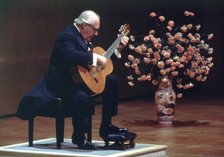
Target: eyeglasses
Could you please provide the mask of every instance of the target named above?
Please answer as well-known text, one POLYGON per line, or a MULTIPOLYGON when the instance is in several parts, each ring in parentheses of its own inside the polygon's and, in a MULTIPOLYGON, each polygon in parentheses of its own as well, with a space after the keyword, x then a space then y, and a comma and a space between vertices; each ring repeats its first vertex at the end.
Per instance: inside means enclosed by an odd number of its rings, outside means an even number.
POLYGON ((92 25, 88 24, 86 25, 88 25, 93 29, 94 33, 96 33, 100 30, 98 29, 93 27, 92 25))

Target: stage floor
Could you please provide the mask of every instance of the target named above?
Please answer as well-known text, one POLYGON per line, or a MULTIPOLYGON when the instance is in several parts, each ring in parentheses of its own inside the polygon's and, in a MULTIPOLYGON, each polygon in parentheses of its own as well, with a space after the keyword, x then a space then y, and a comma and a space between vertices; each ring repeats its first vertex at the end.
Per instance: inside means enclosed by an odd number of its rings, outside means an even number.
POLYGON ((166 152, 167 146, 165 145, 143 144, 137 143, 134 148, 132 148, 124 150, 105 150, 101 148, 104 144, 104 142, 102 141, 93 141, 93 144, 98 148, 95 150, 85 150, 77 149, 76 146, 71 143, 71 139, 65 139, 61 149, 56 149, 56 139, 54 138, 49 138, 47 139, 46 139, 34 141, 34 145, 33 147, 29 147, 27 141, 26 143, 22 143, 5 146, 0 147, 0 157, 38 157, 59 157, 57 156, 64 157, 104 157, 127 157, 131 156, 150 157, 162 157, 166 156, 166 152))
MULTIPOLYGON (((182 99, 178 99, 173 126, 167 127, 158 125, 157 118, 155 112, 155 107, 154 100, 146 99, 140 99, 125 101, 121 101, 119 104, 119 110, 118 115, 113 118, 113 124, 120 127, 127 127, 132 132, 137 133, 136 143, 142 143, 160 145, 160 144, 169 146, 166 150, 166 156, 171 157, 224 157, 224 136, 223 132, 224 128, 224 109, 224 100, 210 100, 198 97, 199 100, 193 99, 187 99, 186 96, 182 99)), ((1 128, 0 135, 0 147, 14 144, 23 143, 28 141, 28 125, 27 121, 24 121, 15 117, 0 119, 0 124, 1 128)), ((38 117, 35 119, 34 134, 34 140, 45 139, 51 137, 55 137, 55 121, 51 118, 38 117)), ((99 130, 101 122, 102 109, 102 105, 96 105, 95 115, 93 117, 92 139, 100 141, 102 140, 99 134, 99 130)), ((65 123, 65 127, 64 138, 70 139, 73 133, 72 120, 71 118, 66 118, 65 123)), ((12 155, 3 155, 1 150, 0 157, 12 157, 12 155)), ((41 155, 36 155, 36 157, 41 157, 41 155)))

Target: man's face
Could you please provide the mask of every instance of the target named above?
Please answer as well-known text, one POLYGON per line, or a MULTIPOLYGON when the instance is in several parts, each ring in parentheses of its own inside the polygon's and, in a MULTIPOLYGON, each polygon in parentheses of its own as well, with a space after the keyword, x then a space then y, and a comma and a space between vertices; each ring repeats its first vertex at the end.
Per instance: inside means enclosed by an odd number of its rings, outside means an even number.
POLYGON ((97 21, 94 21, 96 22, 92 25, 85 23, 83 25, 83 30, 82 34, 83 38, 87 41, 91 41, 91 40, 93 37, 98 35, 98 32, 100 27, 100 23, 97 19, 97 21))

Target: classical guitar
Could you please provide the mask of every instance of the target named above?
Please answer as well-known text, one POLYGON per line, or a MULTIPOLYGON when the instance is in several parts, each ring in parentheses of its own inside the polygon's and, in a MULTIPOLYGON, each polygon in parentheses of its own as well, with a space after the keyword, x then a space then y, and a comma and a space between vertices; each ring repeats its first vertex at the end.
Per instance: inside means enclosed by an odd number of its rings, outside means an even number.
POLYGON ((120 33, 117 38, 108 49, 107 51, 100 47, 96 47, 93 49, 93 53, 98 53, 96 54, 102 55, 107 58, 107 62, 104 68, 103 68, 99 66, 96 67, 91 65, 87 65, 86 67, 78 65, 78 71, 82 79, 92 92, 96 93, 97 94, 102 93, 105 87, 106 80, 106 76, 111 73, 112 73, 113 69, 113 64, 110 58, 114 52, 119 46, 121 39, 123 36, 127 36, 129 34, 130 30, 129 28, 130 28, 128 24, 124 24, 126 25, 122 25, 119 30, 120 33))

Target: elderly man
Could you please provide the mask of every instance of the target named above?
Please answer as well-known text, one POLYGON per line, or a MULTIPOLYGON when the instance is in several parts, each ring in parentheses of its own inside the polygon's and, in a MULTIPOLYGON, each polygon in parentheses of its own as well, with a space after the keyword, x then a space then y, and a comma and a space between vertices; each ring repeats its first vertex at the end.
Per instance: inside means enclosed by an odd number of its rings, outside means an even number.
MULTIPOLYGON (((51 98, 55 96, 59 97, 74 111, 73 122, 74 131, 72 137, 72 142, 78 145, 78 148, 83 149, 94 149, 94 145, 93 145, 87 141, 85 136, 86 130, 86 107, 89 106, 90 102, 89 98, 90 92, 84 83, 75 82, 73 76, 71 74, 71 69, 80 65, 91 65, 104 67, 107 61, 105 57, 91 52, 92 46, 90 42, 93 37, 98 35, 98 31, 100 27, 100 16, 93 11, 87 10, 81 13, 79 17, 74 20, 74 24, 69 26, 61 33, 60 33, 55 42, 53 48, 49 67, 44 77, 26 96, 33 96, 41 98, 41 106, 48 102, 51 98)), ((102 138, 105 138, 108 134, 128 131, 126 128, 119 128, 111 124, 111 120, 113 116, 117 115, 118 99, 118 79, 113 75, 111 74, 106 76, 106 83, 105 88, 102 94, 103 99, 102 120, 99 133, 102 138)), ((129 38, 124 35, 119 46, 115 51, 115 56, 120 59, 121 56, 120 51, 127 45, 129 38)), ((31 112, 26 110, 21 100, 17 113, 18 117, 25 119, 27 112, 31 112)))

